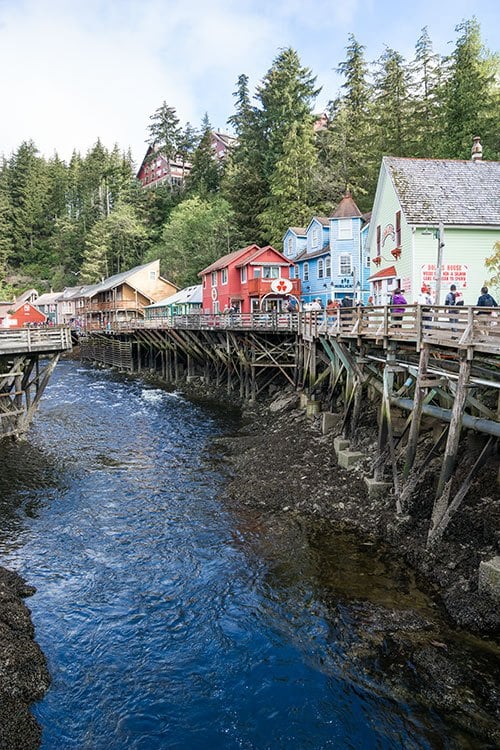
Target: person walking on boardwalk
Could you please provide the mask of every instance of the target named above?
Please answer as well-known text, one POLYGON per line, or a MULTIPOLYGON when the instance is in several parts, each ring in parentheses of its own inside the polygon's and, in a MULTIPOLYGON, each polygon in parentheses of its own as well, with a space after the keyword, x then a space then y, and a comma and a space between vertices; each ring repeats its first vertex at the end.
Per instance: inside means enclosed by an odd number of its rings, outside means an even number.
MULTIPOLYGON (((448 293, 445 299, 445 306, 455 306, 457 299, 457 292, 456 285, 452 284, 448 293)), ((458 319, 455 317, 450 317, 450 323, 452 324, 456 323, 458 319)), ((456 331, 456 328, 452 327, 451 330, 452 332, 456 331)), ((452 310, 448 310, 448 312, 452 312, 452 310)))
MULTIPOLYGON (((478 299, 477 304, 478 307, 498 307, 498 305, 494 298, 489 294, 487 285, 481 288, 481 294, 478 299)), ((486 311, 479 311, 484 314, 488 312, 486 311)))
MULTIPOLYGON (((421 288, 421 291, 418 296, 417 300, 417 304, 421 306, 422 316, 422 321, 430 321, 432 317, 428 314, 429 312, 429 308, 432 303, 431 291, 428 285, 424 284, 421 288)), ((423 324, 423 328, 428 328, 431 326, 423 324)))
POLYGON ((403 294, 401 289, 398 287, 393 293, 391 302, 392 306, 392 315, 393 323, 394 327, 401 328, 402 324, 403 315, 406 309, 407 301, 403 294))

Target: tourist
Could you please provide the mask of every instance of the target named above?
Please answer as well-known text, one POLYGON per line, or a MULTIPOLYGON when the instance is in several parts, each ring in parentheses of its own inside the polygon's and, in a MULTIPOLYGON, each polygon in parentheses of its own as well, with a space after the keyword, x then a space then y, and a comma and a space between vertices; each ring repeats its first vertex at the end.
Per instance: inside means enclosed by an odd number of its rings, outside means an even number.
MULTIPOLYGON (((497 303, 493 297, 489 294, 487 285, 481 288, 481 294, 478 299, 477 304, 478 307, 498 307, 497 303)), ((484 314, 489 311, 480 311, 479 312, 484 314)))
MULTIPOLYGON (((422 321, 431 321, 431 316, 423 314, 429 312, 429 307, 432 303, 431 291, 428 285, 424 284, 421 288, 421 291, 417 299, 417 304, 421 306, 422 310, 422 321)), ((429 329, 431 327, 428 325, 423 325, 423 328, 429 329)))
POLYGON ((402 322, 403 316, 405 312, 407 301, 403 294, 401 289, 399 287, 393 292, 391 301, 392 307, 392 313, 393 327, 398 328, 402 328, 402 322))

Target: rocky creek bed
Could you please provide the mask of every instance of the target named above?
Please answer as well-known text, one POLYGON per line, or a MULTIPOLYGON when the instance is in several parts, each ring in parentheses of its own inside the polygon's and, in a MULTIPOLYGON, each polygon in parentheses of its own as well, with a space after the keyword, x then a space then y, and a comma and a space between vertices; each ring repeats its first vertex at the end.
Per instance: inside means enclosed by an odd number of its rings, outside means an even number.
MULTIPOLYGON (((421 578, 423 586, 441 603, 450 628, 446 643, 436 623, 420 615, 366 605, 358 639, 352 642, 352 658, 370 677, 383 671, 386 685, 392 685, 393 698, 415 701, 451 714, 459 728, 477 727, 482 738, 474 748, 493 748, 500 745, 499 697, 491 666, 498 658, 499 613, 497 603, 477 590, 479 562, 499 554, 498 457, 493 458, 475 482, 459 514, 454 518, 441 544, 431 551, 424 549, 433 497, 432 490, 440 459, 435 459, 424 467, 412 501, 411 515, 397 522, 393 494, 369 500, 363 478, 370 473, 376 442, 374 415, 367 405, 355 443, 368 458, 348 471, 338 466, 333 446, 335 431, 323 436, 319 417, 307 417, 299 405, 296 393, 276 394, 261 403, 242 406, 243 425, 234 435, 214 440, 214 451, 225 454, 230 476, 226 500, 230 505, 257 509, 278 519, 286 514, 313 515, 319 522, 341 529, 353 530, 364 539, 382 541, 391 552, 404 558, 421 578), (481 643, 486 669, 471 668, 460 643, 452 637, 456 627, 469 631, 472 646, 478 635, 489 637, 481 643)), ((23 600, 35 590, 16 574, 0 567, 0 750, 29 750, 39 746, 41 730, 29 711, 30 704, 42 697, 51 683, 45 659, 36 643, 28 609, 23 600)), ((198 382, 181 389, 192 399, 225 401, 228 396, 198 382)), ((465 460, 476 448, 466 440, 462 446, 465 460)), ((473 747, 465 739, 462 748, 473 747)))

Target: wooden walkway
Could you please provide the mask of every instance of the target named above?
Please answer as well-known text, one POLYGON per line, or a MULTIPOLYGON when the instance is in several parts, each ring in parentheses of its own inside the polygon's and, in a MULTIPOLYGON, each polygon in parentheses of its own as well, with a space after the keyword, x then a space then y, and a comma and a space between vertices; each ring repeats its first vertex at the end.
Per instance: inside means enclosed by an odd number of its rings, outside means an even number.
POLYGON ((37 408, 39 401, 62 352, 72 350, 71 331, 66 326, 53 328, 27 328, 7 330, 0 329, 0 438, 10 437, 19 438, 26 432, 37 408))

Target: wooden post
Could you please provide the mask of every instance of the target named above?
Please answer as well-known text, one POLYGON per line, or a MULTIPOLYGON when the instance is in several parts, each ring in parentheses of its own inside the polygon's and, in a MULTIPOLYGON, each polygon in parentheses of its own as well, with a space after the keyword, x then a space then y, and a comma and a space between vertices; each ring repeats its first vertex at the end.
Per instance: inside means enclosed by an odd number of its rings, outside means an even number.
POLYGON ((429 357, 429 349, 428 345, 423 344, 420 353, 418 374, 415 385, 414 404, 410 429, 407 446, 406 459, 403 471, 403 480, 407 479, 413 466, 416 453, 421 421, 422 411, 426 390, 422 385, 422 381, 427 378, 427 372, 429 357))
POLYGON ((460 355, 461 359, 454 403, 452 409, 450 425, 443 460, 431 521, 431 528, 429 533, 431 537, 433 530, 439 523, 447 508, 447 498, 450 492, 445 492, 455 467, 461 431, 462 417, 466 400, 467 390, 471 367, 471 363, 462 351, 460 355))

